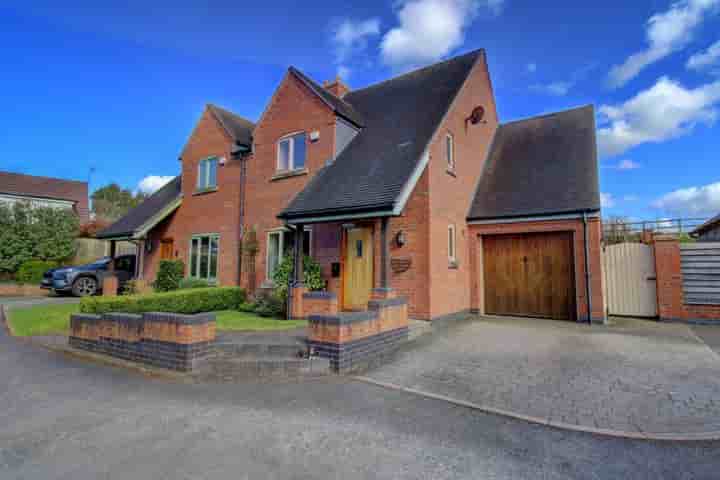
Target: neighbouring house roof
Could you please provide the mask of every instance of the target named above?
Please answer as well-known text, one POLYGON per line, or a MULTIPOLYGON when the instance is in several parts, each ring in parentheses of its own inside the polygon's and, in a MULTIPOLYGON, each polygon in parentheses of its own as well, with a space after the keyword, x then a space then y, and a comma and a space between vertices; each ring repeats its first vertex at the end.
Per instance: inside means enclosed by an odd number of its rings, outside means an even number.
POLYGON ((598 174, 594 110, 592 105, 507 123, 498 127, 468 215, 468 220, 477 220, 552 215, 599 211, 601 207, 598 174))
POLYGON ((332 163, 320 171, 290 203, 278 217, 289 220, 301 218, 345 215, 360 212, 393 211, 405 187, 413 176, 432 137, 476 62, 484 53, 478 50, 359 90, 348 92, 343 98, 362 117, 364 127, 332 163))
POLYGON ((86 220, 88 215, 88 187, 87 182, 29 175, 0 171, 0 194, 38 198, 70 201, 75 203, 76 209, 81 218, 86 220))
POLYGON ((361 114, 354 109, 353 106, 343 99, 336 96, 318 84, 294 67, 290 67, 289 71, 301 81, 327 105, 338 115, 343 117, 359 127, 363 126, 364 122, 361 114))
POLYGON ((236 143, 247 146, 252 145, 252 134, 255 127, 255 123, 227 110, 212 104, 208 104, 207 107, 215 116, 226 131, 233 139, 236 143))
POLYGON ((720 214, 717 215, 696 228, 689 234, 694 235, 698 235, 703 233, 708 230, 718 226, 720 226, 720 214))
POLYGON ((139 205, 132 209, 123 217, 97 234, 97 238, 105 239, 120 238, 138 238, 165 218, 179 206, 182 200, 181 177, 177 176, 172 180, 149 197, 139 205))

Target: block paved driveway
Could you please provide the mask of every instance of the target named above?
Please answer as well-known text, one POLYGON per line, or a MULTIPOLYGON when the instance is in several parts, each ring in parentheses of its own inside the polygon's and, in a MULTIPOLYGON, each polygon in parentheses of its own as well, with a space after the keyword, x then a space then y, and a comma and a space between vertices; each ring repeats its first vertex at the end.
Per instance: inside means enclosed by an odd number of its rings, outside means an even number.
POLYGON ((371 379, 539 419, 553 423, 639 434, 700 434, 720 431, 720 357, 699 336, 704 336, 716 349, 720 344, 720 326, 704 327, 697 332, 687 325, 638 320, 614 319, 609 326, 591 326, 549 320, 495 317, 476 317, 476 319, 435 334, 431 343, 402 353, 393 362, 365 375, 371 379))
POLYGON ((268 479, 587 479, 622 478, 645 479, 715 479, 720 465, 720 442, 655 442, 622 439, 560 430, 457 406, 450 403, 338 377, 309 382, 276 382, 227 385, 181 384, 54 354, 30 343, 7 337, 0 327, 0 477, 4 479, 268 479))

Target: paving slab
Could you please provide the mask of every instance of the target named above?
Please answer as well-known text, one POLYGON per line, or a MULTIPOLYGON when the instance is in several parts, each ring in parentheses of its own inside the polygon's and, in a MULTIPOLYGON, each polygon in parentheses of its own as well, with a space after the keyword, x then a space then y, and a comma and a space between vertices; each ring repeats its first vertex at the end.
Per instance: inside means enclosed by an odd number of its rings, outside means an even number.
POLYGON ((640 438, 720 438, 720 357, 694 333, 690 326, 631 319, 612 319, 609 326, 593 326, 547 320, 503 317, 480 317, 437 334, 433 341, 398 355, 394 361, 365 375, 371 381, 456 400, 495 412, 502 412, 552 425, 640 438))

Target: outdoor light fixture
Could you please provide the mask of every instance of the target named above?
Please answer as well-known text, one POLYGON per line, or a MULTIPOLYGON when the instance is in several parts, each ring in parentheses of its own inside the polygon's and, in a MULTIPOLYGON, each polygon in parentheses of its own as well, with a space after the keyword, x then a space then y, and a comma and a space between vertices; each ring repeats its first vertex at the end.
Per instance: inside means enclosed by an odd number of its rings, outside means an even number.
POLYGON ((396 235, 395 238, 395 242, 398 247, 401 247, 406 244, 407 239, 405 234, 403 231, 399 231, 396 235))

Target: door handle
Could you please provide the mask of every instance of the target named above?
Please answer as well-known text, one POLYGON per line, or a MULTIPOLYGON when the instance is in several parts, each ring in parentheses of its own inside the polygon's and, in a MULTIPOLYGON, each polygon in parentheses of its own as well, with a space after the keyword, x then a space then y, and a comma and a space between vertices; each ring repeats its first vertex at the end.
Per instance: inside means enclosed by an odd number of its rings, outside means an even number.
POLYGON ((658 279, 654 276, 650 276, 645 279, 648 281, 655 281, 658 279))

